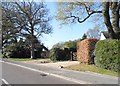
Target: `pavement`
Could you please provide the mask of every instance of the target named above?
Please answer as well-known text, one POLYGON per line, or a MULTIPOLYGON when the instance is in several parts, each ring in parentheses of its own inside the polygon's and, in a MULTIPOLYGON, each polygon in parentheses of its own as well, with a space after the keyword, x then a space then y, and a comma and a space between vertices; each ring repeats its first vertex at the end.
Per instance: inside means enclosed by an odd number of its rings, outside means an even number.
POLYGON ((65 69, 61 68, 61 66, 65 67, 66 66, 77 64, 80 62, 74 61, 75 62, 71 61, 64 62, 50 63, 41 63, 37 64, 39 63, 27 62, 23 62, 9 61, 8 59, 8 62, 11 62, 16 64, 23 65, 27 67, 29 67, 43 72, 54 76, 57 77, 72 81, 73 81, 79 84, 120 84, 118 80, 119 80, 119 78, 114 76, 105 75, 92 72, 82 72, 70 70, 65 69))

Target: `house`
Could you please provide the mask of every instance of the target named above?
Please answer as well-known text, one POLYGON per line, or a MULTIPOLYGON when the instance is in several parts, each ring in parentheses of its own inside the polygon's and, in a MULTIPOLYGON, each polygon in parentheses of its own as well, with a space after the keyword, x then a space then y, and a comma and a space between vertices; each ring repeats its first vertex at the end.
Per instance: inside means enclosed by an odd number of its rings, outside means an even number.
POLYGON ((101 33, 100 40, 104 40, 109 38, 109 33, 106 31, 102 31, 101 33))
POLYGON ((42 58, 48 58, 49 56, 49 49, 42 44, 41 47, 42 48, 41 53, 40 53, 42 58))

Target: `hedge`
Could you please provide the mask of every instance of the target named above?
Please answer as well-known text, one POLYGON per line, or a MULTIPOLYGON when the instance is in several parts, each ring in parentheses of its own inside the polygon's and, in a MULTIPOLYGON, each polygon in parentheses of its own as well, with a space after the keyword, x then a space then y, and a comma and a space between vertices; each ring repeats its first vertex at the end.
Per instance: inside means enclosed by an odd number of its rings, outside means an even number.
POLYGON ((94 57, 92 56, 94 51, 95 46, 98 41, 97 39, 93 38, 88 38, 90 39, 86 39, 81 41, 77 43, 77 60, 81 63, 93 64, 94 62, 94 57))
POLYGON ((120 71, 120 66, 119 68, 120 62, 120 40, 114 40, 111 39, 107 40, 102 40, 98 42, 97 42, 95 50, 95 59, 94 59, 95 61, 95 65, 102 68, 115 71, 118 72, 120 71))
POLYGON ((69 50, 66 48, 64 50, 59 48, 54 48, 50 50, 50 54, 49 55, 51 56, 49 56, 52 61, 58 61, 56 60, 60 61, 63 61, 71 59, 70 58, 69 50))

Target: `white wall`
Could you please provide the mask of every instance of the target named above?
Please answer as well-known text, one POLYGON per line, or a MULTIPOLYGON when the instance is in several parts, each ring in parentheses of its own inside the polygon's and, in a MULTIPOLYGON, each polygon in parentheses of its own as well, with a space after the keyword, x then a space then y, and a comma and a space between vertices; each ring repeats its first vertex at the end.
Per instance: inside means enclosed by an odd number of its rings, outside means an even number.
POLYGON ((103 33, 101 33, 100 40, 105 40, 106 39, 103 33))

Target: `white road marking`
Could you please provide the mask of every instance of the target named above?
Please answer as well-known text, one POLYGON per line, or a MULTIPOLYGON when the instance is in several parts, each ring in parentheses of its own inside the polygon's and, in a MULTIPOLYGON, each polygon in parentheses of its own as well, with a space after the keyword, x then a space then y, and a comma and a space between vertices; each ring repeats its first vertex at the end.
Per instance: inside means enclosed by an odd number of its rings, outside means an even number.
POLYGON ((5 62, 5 63, 16 66, 27 69, 37 72, 43 73, 48 75, 52 75, 52 76, 56 77, 70 81, 80 84, 93 84, 91 83, 80 80, 70 78, 60 75, 46 72, 35 69, 24 66, 12 63, 8 62, 5 62))
POLYGON ((0 60, 0 62, 6 62, 1 60, 0 60))
POLYGON ((5 84, 9 84, 5 79, 1 79, 5 84))
POLYGON ((24 66, 12 63, 8 62, 5 62, 5 63, 16 66, 27 69, 37 72, 43 73, 48 75, 50 73, 48 73, 38 70, 24 66))

